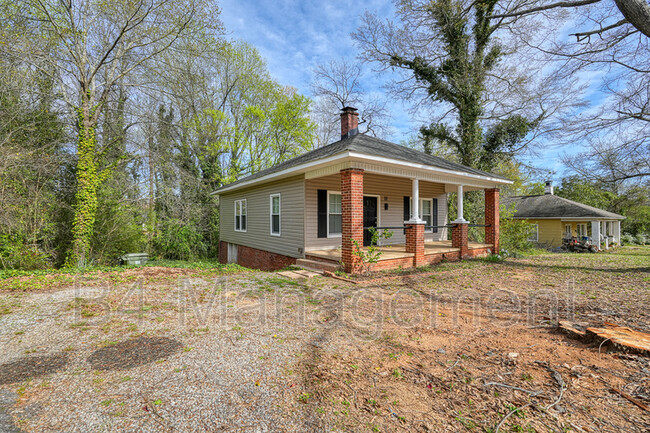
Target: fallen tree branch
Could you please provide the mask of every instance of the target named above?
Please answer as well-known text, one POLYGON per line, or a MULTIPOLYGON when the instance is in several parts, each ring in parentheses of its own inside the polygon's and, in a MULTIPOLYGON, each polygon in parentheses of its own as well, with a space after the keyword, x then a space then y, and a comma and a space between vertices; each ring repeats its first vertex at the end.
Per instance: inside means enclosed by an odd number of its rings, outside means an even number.
POLYGON ((500 383, 494 382, 490 382, 485 384, 484 383, 483 387, 496 386, 515 390, 519 391, 524 392, 531 396, 536 396, 542 393, 544 391, 539 390, 537 391, 533 391, 518 387, 500 383))
POLYGON ((519 411, 523 409, 532 405, 532 402, 527 404, 519 407, 512 410, 502 418, 495 428, 495 433, 498 433, 500 429, 503 424, 510 416, 519 411))
POLYGON ((612 386, 611 390, 626 399, 640 408, 648 412, 650 412, 650 407, 639 401, 623 391, 617 389, 613 387, 612 386))

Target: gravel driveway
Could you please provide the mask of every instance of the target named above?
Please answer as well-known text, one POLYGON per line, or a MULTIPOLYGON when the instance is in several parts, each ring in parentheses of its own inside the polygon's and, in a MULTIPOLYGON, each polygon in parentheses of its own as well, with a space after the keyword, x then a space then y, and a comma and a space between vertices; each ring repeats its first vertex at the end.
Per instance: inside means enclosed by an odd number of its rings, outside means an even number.
POLYGON ((309 351, 317 333, 313 325, 319 323, 320 307, 306 294, 304 283, 283 279, 269 273, 247 273, 236 276, 213 279, 181 279, 169 283, 145 284, 144 280, 103 287, 75 287, 47 293, 6 293, 1 295, 6 308, 0 322, 0 431, 72 432, 247 431, 251 432, 304 430, 309 422, 296 412, 288 413, 282 409, 284 401, 296 401, 302 383, 291 367, 309 351))

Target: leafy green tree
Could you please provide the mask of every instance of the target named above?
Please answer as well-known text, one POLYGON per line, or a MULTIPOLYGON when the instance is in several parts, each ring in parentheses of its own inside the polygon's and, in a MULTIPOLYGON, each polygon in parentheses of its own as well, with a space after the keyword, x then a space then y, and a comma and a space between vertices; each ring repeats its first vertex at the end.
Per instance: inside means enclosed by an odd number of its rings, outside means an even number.
POLYGON ((650 213, 650 183, 640 184, 628 184, 624 182, 613 183, 606 181, 597 181, 584 178, 578 175, 563 177, 560 187, 555 190, 556 194, 561 197, 626 216, 626 219, 622 221, 622 231, 634 235, 650 233, 650 221, 647 217, 650 213))
POLYGON ((161 1, 118 1, 108 2, 88 0, 80 2, 27 1, 19 13, 28 16, 27 24, 19 30, 24 36, 15 51, 34 63, 47 66, 44 70, 52 74, 64 96, 76 125, 76 146, 77 154, 75 212, 72 230, 73 243, 68 262, 71 266, 85 266, 89 258, 98 205, 97 190, 108 177, 112 166, 102 167, 100 162, 110 150, 113 141, 101 147, 98 140, 98 126, 110 93, 115 85, 131 77, 134 71, 174 45, 178 38, 197 28, 203 5, 192 0, 180 2, 161 1), (54 45, 47 51, 42 50, 43 39, 54 45))

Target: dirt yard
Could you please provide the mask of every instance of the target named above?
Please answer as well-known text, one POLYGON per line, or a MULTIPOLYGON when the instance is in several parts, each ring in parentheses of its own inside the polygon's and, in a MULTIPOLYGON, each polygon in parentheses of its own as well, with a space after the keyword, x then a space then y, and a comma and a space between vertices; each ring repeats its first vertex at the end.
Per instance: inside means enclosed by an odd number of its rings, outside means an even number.
POLYGON ((309 431, 394 432, 650 432, 650 358, 608 350, 608 345, 589 345, 557 332, 558 319, 601 324, 604 320, 650 332, 650 248, 628 247, 602 254, 546 254, 494 263, 478 260, 443 264, 406 276, 387 275, 382 280, 356 284, 324 277, 295 281, 274 273, 244 272, 228 275, 204 270, 156 268, 96 273, 62 279, 19 277, 0 281, 0 432, 288 432, 309 431))

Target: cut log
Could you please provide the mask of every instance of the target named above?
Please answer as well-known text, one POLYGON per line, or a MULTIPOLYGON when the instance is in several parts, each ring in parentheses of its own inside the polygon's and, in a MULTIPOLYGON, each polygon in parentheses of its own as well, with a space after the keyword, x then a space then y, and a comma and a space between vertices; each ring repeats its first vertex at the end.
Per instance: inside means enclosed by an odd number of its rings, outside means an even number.
POLYGON ((565 321, 560 321, 558 325, 558 330, 572 338, 588 343, 606 346, 611 349, 621 351, 628 353, 635 353, 650 357, 650 334, 632 329, 628 327, 623 327, 611 322, 605 322, 599 327, 592 326, 582 323, 577 323, 565 321))
POLYGON ((566 321, 559 321, 558 330, 572 338, 580 340, 584 340, 586 337, 586 333, 585 331, 589 324, 579 323, 574 323, 566 321))
POLYGON ((591 327, 586 329, 586 339, 598 344, 606 344, 614 349, 629 353, 637 353, 646 356, 650 356, 650 334, 634 330, 628 327, 622 327, 615 324, 605 322, 601 328, 591 327))

